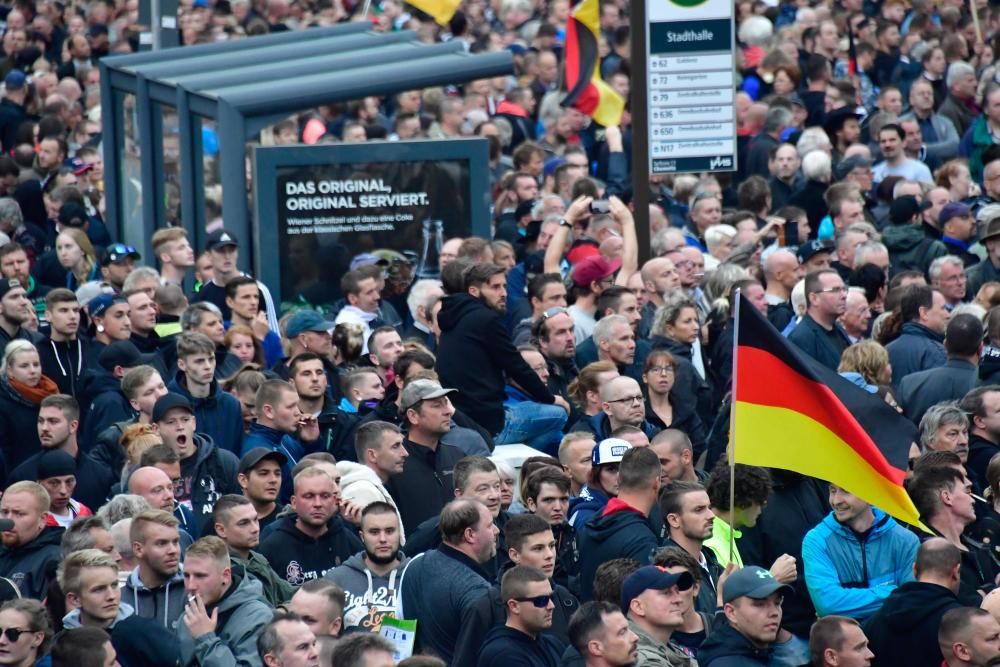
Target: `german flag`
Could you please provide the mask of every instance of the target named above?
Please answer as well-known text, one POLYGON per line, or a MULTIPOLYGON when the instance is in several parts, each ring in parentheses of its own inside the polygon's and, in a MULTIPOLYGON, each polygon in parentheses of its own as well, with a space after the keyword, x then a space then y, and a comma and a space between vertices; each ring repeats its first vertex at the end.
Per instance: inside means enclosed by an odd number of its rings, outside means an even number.
POLYGON ((566 27, 563 89, 568 92, 562 103, 563 107, 572 107, 589 116, 605 127, 620 124, 625 102, 601 77, 600 70, 599 40, 600 34, 599 20, 600 12, 599 0, 576 0, 566 27))
POLYGON ((915 427, 880 398, 863 390, 794 348, 748 301, 739 297, 733 391, 733 421, 731 440, 735 462, 794 471, 833 483, 907 524, 922 527, 918 512, 903 487, 910 445, 916 436, 915 427))
POLYGON ((440 26, 447 27, 461 3, 461 0, 407 0, 407 3, 432 17, 440 26))

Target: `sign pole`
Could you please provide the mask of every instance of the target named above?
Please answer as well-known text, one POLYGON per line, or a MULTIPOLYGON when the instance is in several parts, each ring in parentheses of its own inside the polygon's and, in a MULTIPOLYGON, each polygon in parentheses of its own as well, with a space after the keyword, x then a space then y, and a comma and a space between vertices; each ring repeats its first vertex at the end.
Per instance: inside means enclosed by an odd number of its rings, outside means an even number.
POLYGON ((643 84, 647 79, 647 24, 645 0, 638 0, 630 4, 631 63, 632 80, 631 91, 631 166, 633 190, 633 214, 637 223, 636 228, 640 266, 651 258, 651 235, 649 215, 650 194, 649 151, 649 123, 646 112, 648 101, 647 87, 643 84))

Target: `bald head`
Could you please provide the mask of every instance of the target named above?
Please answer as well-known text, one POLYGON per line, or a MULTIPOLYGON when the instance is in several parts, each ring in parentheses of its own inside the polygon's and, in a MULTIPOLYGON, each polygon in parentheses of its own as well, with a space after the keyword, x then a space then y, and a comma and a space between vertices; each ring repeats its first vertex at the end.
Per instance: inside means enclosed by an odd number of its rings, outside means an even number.
POLYGON ((798 261, 795 254, 786 249, 780 249, 769 253, 765 261, 764 266, 765 274, 769 281, 783 271, 794 271, 798 264, 798 261))
POLYGON ((602 401, 609 402, 618 400, 624 396, 641 395, 641 389, 637 381, 630 377, 624 376, 618 376, 602 386, 600 390, 600 394, 602 401))
POLYGON ((139 468, 133 472, 128 481, 128 489, 129 493, 141 496, 147 500, 153 508, 173 512, 174 506, 173 485, 168 475, 158 468, 149 466, 139 468))

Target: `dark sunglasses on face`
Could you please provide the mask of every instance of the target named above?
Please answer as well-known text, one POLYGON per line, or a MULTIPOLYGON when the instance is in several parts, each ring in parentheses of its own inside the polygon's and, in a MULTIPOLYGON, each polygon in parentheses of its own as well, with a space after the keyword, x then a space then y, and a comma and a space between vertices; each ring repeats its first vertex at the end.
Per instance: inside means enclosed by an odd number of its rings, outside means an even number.
POLYGON ((21 635, 27 633, 31 633, 32 631, 28 629, 12 628, 0 628, 0 636, 5 636, 9 642, 17 642, 21 635))
POLYGON ((515 601, 522 602, 529 602, 537 608, 542 609, 546 608, 552 599, 551 593, 546 595, 542 595, 531 597, 524 597, 514 598, 515 601))

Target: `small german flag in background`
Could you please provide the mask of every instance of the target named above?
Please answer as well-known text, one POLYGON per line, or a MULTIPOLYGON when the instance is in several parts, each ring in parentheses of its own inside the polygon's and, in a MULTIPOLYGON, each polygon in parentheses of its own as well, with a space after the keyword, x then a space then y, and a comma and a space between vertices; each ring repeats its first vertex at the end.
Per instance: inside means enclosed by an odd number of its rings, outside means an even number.
POLYGON ((903 487, 910 445, 916 437, 915 426, 878 396, 867 392, 816 362, 787 342, 753 305, 739 297, 733 391, 734 419, 730 443, 735 462, 794 471, 833 483, 907 524, 922 527, 918 512, 903 487))
POLYGON ((605 127, 620 124, 625 102, 601 77, 599 46, 600 30, 599 23, 600 9, 598 0, 577 0, 574 4, 566 27, 563 89, 568 92, 562 103, 563 107, 572 107, 589 116, 605 127))

